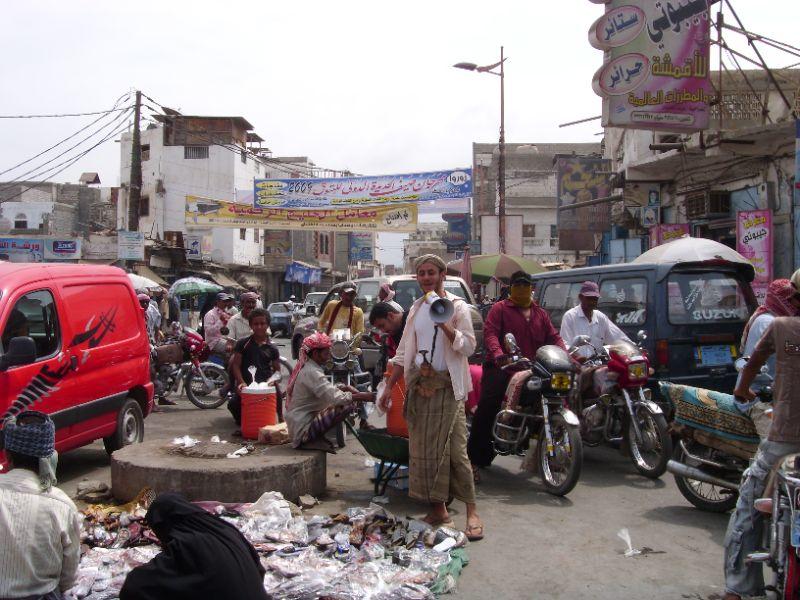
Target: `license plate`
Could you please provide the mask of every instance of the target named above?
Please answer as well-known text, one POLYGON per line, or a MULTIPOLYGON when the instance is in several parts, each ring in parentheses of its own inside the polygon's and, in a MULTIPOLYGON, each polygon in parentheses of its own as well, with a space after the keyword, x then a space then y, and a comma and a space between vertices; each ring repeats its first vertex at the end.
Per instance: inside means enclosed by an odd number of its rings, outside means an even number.
POLYGON ((695 347, 695 356, 698 366, 704 367, 719 366, 732 364, 734 353, 733 347, 729 345, 710 345, 708 346, 701 346, 695 347))

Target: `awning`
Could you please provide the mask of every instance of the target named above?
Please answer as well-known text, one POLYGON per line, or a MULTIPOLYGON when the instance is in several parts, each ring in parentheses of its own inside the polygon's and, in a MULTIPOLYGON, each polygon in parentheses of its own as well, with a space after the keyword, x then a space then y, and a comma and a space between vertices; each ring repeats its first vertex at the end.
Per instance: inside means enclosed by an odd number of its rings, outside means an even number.
POLYGON ((212 274, 214 281, 225 288, 231 288, 242 291, 245 291, 245 288, 240 284, 226 275, 222 272, 218 272, 212 274))
POLYGON ((170 286, 166 281, 146 265, 135 265, 134 270, 137 274, 152 280, 157 283, 163 287, 168 289, 170 286))

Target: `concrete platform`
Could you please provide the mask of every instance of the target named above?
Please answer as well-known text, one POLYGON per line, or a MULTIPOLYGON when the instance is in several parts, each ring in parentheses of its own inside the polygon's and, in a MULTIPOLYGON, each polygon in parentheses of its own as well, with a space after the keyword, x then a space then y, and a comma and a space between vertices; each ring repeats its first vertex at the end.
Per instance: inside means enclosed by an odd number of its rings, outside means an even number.
MULTIPOLYGON (((111 473, 112 491, 115 498, 124 502, 130 501, 146 486, 158 493, 169 491, 179 492, 191 500, 215 500, 223 502, 254 502, 263 492, 274 491, 282 493, 287 500, 295 501, 303 494, 321 495, 326 488, 326 453, 319 451, 299 451, 287 446, 259 447, 256 454, 235 459, 186 457, 170 451, 169 443, 163 440, 154 440, 128 446, 117 451, 111 456, 111 473)), ((234 445, 230 450, 239 448, 234 445)))

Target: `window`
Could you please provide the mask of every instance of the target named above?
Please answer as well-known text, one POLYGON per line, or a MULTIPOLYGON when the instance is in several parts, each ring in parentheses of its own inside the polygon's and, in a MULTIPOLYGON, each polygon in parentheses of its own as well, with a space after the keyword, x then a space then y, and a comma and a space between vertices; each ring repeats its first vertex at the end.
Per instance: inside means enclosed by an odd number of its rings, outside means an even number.
POLYGON ((246 229, 243 228, 239 230, 240 241, 241 240, 246 240, 246 229))
POLYGON ((530 238, 535 238, 535 224, 523 224, 523 237, 530 238))
POLYGON ((53 296, 49 291, 44 290, 27 293, 17 301, 9 316, 2 333, 2 347, 4 352, 7 348, 12 337, 29 336, 35 341, 37 352, 37 359, 53 356, 60 348, 60 331, 53 296))
POLYGON ((616 278, 612 279, 604 279, 600 285, 600 292, 601 296, 598 305, 598 309, 605 314, 616 324, 623 327, 630 326, 643 325, 646 320, 647 292, 647 280, 643 278, 616 278))
POLYGON ((27 219, 27 215, 23 213, 20 213, 15 216, 14 225, 14 229, 28 229, 27 219))
POLYGON ((674 324, 685 324, 745 322, 750 314, 742 291, 740 282, 724 273, 715 272, 687 273, 674 272, 669 275, 667 288, 669 321, 674 324))
POLYGON ((207 159, 209 156, 209 146, 184 146, 184 159, 207 159))
POLYGON ((253 233, 254 237, 254 241, 255 243, 259 243, 260 239, 259 230, 258 228, 254 228, 253 233))
POLYGON ((319 234, 319 255, 329 255, 330 251, 329 234, 319 234))
POLYGON ((142 162, 147 161, 150 159, 150 145, 148 144, 143 144, 145 145, 141 145, 141 160, 142 162))
POLYGON ((561 320, 565 312, 578 304, 578 296, 582 282, 560 282, 546 285, 542 299, 541 305, 550 315, 551 321, 555 327, 560 327, 561 320))
POLYGON ((243 148, 240 152, 241 162, 245 164, 247 163, 247 151, 244 149, 243 148))
POLYGON ((366 316, 377 301, 377 296, 379 288, 379 282, 375 281, 365 281, 358 284, 358 293, 355 302, 356 305, 361 308, 366 316))
POLYGON ((150 200, 148 196, 141 196, 139 203, 139 216, 149 216, 150 212, 150 200))
POLYGON ((550 225, 550 237, 553 238, 558 238, 558 229, 557 225, 550 225))

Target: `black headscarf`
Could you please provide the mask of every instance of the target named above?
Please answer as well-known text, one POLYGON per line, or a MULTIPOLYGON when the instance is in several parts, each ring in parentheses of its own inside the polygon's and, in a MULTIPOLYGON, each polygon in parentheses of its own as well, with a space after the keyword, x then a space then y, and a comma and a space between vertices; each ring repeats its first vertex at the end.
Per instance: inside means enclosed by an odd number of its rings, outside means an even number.
POLYGON ((177 493, 164 493, 157 497, 146 514, 146 520, 162 544, 163 551, 150 562, 134 569, 129 574, 120 593, 120 600, 196 600, 200 598, 213 598, 217 600, 266 600, 267 596, 263 585, 264 570, 253 547, 235 527, 189 502, 177 493))

